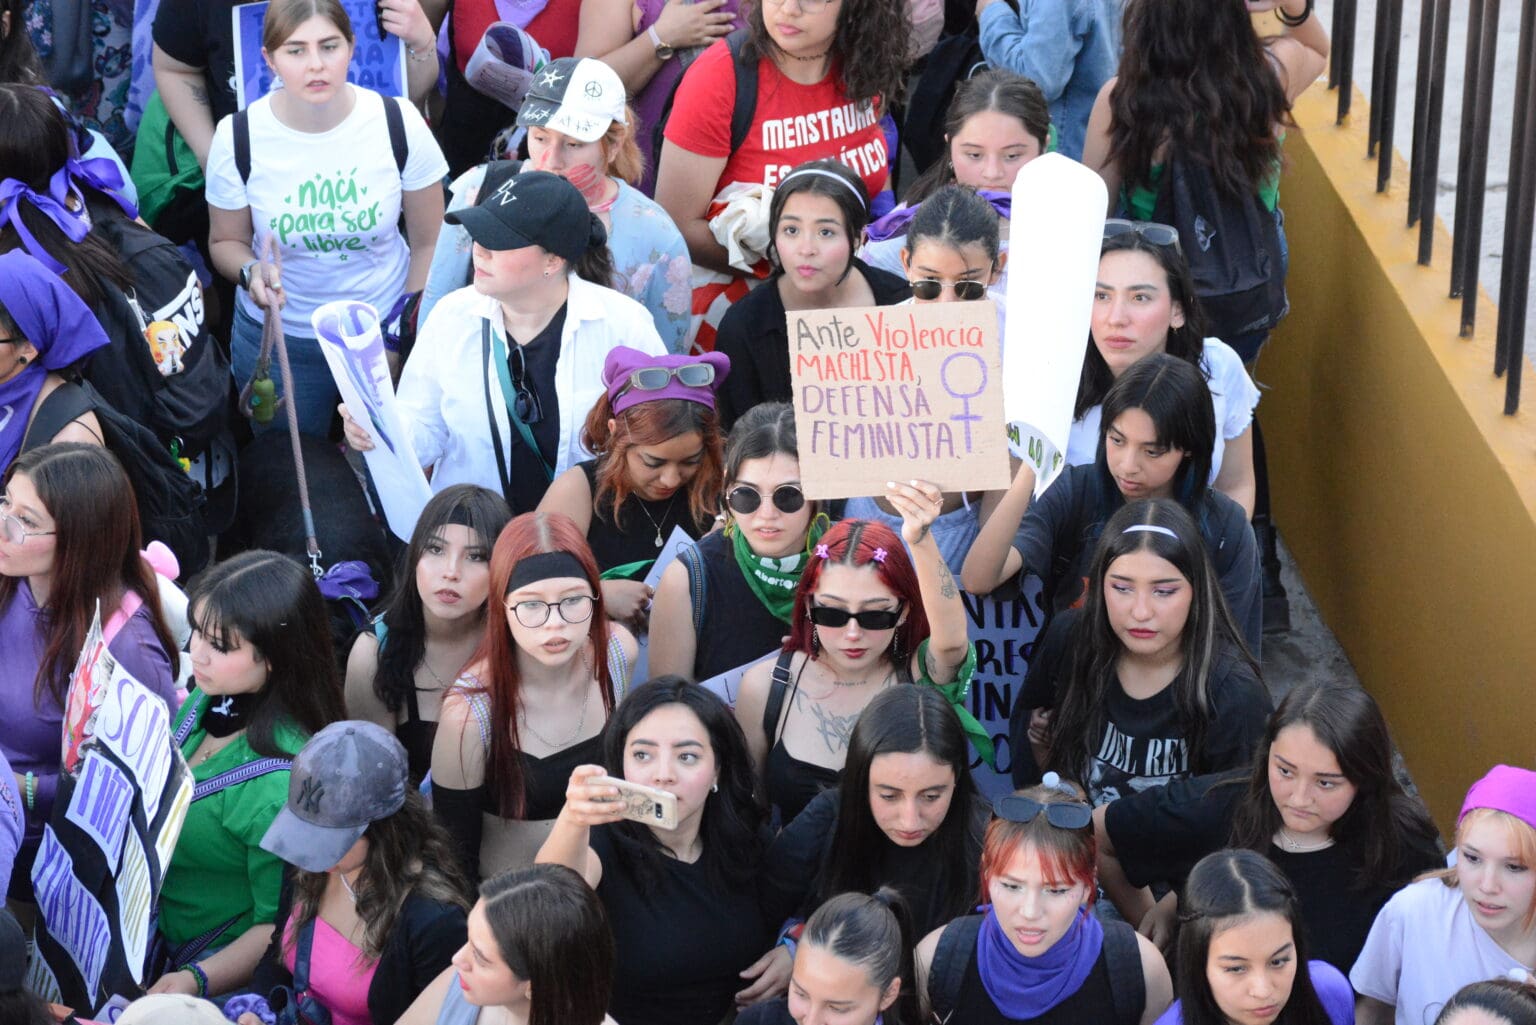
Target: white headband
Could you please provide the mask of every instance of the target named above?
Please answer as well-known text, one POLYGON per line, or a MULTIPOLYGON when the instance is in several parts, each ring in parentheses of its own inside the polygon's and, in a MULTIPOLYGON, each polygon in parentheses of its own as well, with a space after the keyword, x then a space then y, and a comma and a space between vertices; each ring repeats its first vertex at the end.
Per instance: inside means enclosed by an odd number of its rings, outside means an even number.
POLYGON ((818 175, 834 180, 850 190, 859 201, 863 209, 867 212, 868 208, 866 200, 852 184, 844 177, 826 169, 822 168, 802 167, 794 170, 779 181, 778 188, 782 190, 783 186, 797 176, 808 175, 818 175))
POLYGON ((1153 532, 1163 534, 1177 541, 1179 540, 1178 536, 1170 529, 1164 526, 1148 524, 1138 524, 1127 527, 1123 530, 1121 534, 1135 532, 1153 532))

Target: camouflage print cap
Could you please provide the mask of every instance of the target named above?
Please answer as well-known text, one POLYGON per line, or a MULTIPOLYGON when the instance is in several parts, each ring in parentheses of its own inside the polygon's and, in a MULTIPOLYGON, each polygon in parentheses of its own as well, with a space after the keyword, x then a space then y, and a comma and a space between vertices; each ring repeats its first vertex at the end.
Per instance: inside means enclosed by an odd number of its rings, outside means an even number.
POLYGON ((408 783, 408 761, 405 749, 390 731, 366 721, 342 721, 323 728, 308 741, 292 763, 288 800, 262 838, 261 848, 306 871, 325 872, 338 864, 371 823, 388 817, 403 807, 408 783))

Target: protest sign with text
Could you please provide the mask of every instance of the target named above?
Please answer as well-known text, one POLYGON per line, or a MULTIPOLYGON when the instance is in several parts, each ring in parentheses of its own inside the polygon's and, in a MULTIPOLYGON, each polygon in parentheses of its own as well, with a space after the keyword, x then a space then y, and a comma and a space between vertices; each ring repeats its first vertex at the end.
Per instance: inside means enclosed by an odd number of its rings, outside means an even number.
MULTIPOLYGON (((355 37, 354 52, 348 68, 348 82, 390 96, 407 96, 407 55, 402 40, 392 34, 379 35, 376 19, 376 0, 340 0, 351 22, 355 37)), ((266 95, 274 87, 276 76, 262 55, 262 32, 267 6, 266 0, 233 6, 232 13, 235 67, 234 89, 238 108, 242 109, 266 95)))
POLYGON ((921 478, 950 491, 1006 489, 1010 479, 1004 425, 997 307, 986 301, 789 312, 787 324, 802 486, 807 498, 826 499, 884 494, 887 481, 921 478))

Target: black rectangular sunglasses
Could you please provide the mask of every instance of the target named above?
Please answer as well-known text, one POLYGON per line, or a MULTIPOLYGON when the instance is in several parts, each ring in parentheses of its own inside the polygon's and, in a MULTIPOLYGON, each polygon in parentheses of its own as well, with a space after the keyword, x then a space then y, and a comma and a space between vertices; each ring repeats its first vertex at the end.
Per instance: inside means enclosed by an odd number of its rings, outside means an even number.
POLYGON ((832 628, 842 628, 852 619, 858 622, 861 629, 873 631, 894 629, 900 620, 903 606, 899 605, 894 609, 865 610, 856 613, 849 610, 815 604, 811 604, 809 611, 809 617, 813 625, 832 628))
POLYGON ((1008 821, 1022 824, 1031 822, 1043 812, 1049 824, 1061 829, 1082 829, 1092 822, 1093 808, 1085 802, 1074 802, 1042 803, 1021 795, 1005 795, 996 799, 993 807, 994 815, 1008 821))

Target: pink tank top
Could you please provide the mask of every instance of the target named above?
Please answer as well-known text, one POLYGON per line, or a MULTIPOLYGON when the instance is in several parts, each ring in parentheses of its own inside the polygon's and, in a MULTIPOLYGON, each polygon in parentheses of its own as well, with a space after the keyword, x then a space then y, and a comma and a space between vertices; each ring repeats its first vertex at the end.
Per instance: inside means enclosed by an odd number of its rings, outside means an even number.
MULTIPOLYGON (((311 995, 331 1012, 333 1025, 372 1025, 367 998, 378 962, 364 962, 362 952, 323 919, 317 917, 311 954, 309 979, 311 995)), ((294 968, 295 956, 291 943, 295 921, 290 918, 285 934, 283 948, 283 962, 291 973, 294 968)))

